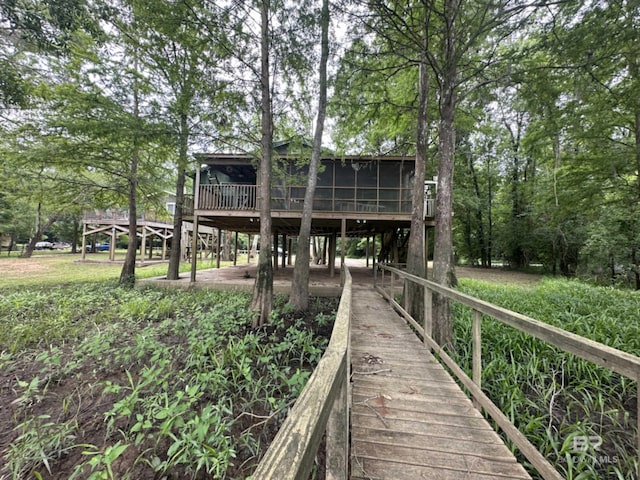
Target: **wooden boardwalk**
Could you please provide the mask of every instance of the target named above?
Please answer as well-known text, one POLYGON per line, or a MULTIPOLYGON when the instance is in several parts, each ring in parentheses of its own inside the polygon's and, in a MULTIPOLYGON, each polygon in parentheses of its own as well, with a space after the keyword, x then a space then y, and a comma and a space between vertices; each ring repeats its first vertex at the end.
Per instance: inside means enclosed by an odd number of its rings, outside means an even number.
POLYGON ((352 395, 351 478, 368 480, 387 479, 481 480, 500 479, 527 479, 531 478, 461 389, 428 351, 403 320, 373 288, 354 285, 351 333, 352 395))

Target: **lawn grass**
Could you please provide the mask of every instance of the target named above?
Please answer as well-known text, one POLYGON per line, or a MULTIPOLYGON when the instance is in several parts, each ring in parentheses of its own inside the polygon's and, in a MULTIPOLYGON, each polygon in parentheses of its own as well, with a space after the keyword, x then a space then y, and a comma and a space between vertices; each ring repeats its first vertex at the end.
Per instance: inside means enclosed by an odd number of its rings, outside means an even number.
MULTIPOLYGON (((116 251, 115 262, 110 262, 108 252, 90 253, 86 254, 86 262, 81 262, 81 254, 72 254, 64 252, 55 252, 44 251, 36 253, 30 258, 20 258, 16 255, 8 256, 0 254, 0 290, 6 288, 20 288, 30 286, 45 286, 96 281, 115 280, 119 278, 125 253, 124 251, 116 251)), ((136 278, 144 278, 166 275, 169 262, 162 263, 151 263, 145 266, 136 266, 136 278)), ((215 259, 198 259, 197 264, 198 269, 216 268, 215 259)), ((191 266, 189 262, 181 262, 180 272, 186 272, 190 270, 191 266)), ((233 262, 221 262, 221 266, 227 266, 233 262)), ((246 262, 246 258, 240 257, 238 263, 246 262)))

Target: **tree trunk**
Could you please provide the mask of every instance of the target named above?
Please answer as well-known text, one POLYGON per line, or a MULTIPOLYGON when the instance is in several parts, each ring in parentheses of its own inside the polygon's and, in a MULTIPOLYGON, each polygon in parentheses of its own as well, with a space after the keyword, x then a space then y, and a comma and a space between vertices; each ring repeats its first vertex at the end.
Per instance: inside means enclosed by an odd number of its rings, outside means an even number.
MULTIPOLYGON (((178 157, 178 175, 176 185, 176 194, 175 209, 173 225, 173 232, 167 276, 167 280, 175 280, 179 279, 179 272, 181 257, 182 228, 184 207, 184 192, 186 172, 188 164, 188 158, 187 153, 189 133, 188 119, 186 113, 181 113, 180 118, 179 159, 178 157)), ((198 207, 194 204, 194 211, 198 207)), ((200 187, 196 185, 196 188, 200 187)))
POLYGON ((261 199, 260 212, 260 249, 256 279, 253 291, 252 308, 257 312, 252 324, 254 329, 268 322, 273 303, 273 272, 271 234, 271 176, 272 134, 273 128, 272 119, 269 62, 269 0, 263 0, 261 7, 261 137, 260 192, 261 199))
POLYGON ((77 253, 78 247, 78 239, 80 235, 80 222, 77 217, 74 216, 73 221, 72 219, 73 225, 73 237, 71 247, 71 253, 73 254, 77 253))
MULTIPOLYGON (((440 155, 438 171, 438 185, 436 203, 435 232, 433 278, 435 282, 447 287, 455 285, 456 281, 453 258, 452 219, 452 197, 455 151, 455 131, 454 122, 456 103, 457 64, 456 53, 455 18, 458 13, 457 0, 445 0, 444 5, 445 38, 444 67, 440 84, 440 106, 441 118, 439 132, 439 145, 440 155)), ((453 346, 453 331, 449 301, 443 296, 433 294, 433 338, 441 346, 453 346)))
POLYGON ((37 207, 37 220, 36 231, 34 235, 30 240, 26 246, 24 250, 20 256, 22 258, 31 258, 32 255, 35 248, 36 243, 40 241, 44 232, 48 230, 60 217, 60 213, 56 213, 51 215, 47 221, 43 224, 41 220, 41 215, 42 205, 39 203, 37 207))
POLYGON ((128 234, 128 241, 127 250, 124 263, 121 272, 119 280, 119 285, 132 285, 135 280, 135 266, 137 247, 137 198, 138 174, 137 176, 139 156, 138 149, 136 145, 132 154, 130 169, 129 187, 128 198, 129 219, 128 234))
POLYGON ((318 167, 320 162, 324 124, 326 112, 327 96, 327 63, 329 52, 328 32, 329 28, 329 11, 328 0, 323 0, 322 4, 321 21, 322 36, 321 43, 321 57, 319 71, 319 93, 318 108, 312 152, 309 167, 307 186, 304 199, 303 212, 298 240, 291 295, 289 301, 295 311, 303 311, 308 309, 309 299, 310 250, 309 248, 311 227, 313 211, 313 201, 316 187, 318 167))
MULTIPOLYGON (((424 242, 424 200, 425 196, 424 183, 426 167, 428 119, 427 114, 428 96, 430 87, 426 60, 424 57, 420 63, 416 141, 416 155, 413 190, 412 195, 412 205, 411 228, 409 236, 407 255, 407 272, 420 277, 425 277, 424 242)), ((424 302, 423 287, 411 282, 407 282, 406 294, 406 303, 409 307, 411 315, 422 325, 424 319, 424 302)), ((425 28, 424 36, 429 35, 425 28)), ((422 56, 426 54, 426 46, 422 56)))
MULTIPOLYGON (((134 137, 133 142, 133 150, 131 158, 129 176, 128 206, 129 212, 128 245, 124 263, 121 272, 119 280, 119 285, 132 285, 135 281, 135 265, 137 245, 137 199, 138 177, 139 151, 139 132, 137 131, 138 125, 136 124, 136 131, 133 132, 134 137)), ((137 123, 139 119, 139 102, 137 85, 134 83, 133 93, 134 105, 134 119, 137 123)), ((115 244, 110 246, 115 249, 115 244)), ((143 257, 145 252, 142 252, 143 257)))
POLYGON ((222 260, 227 261, 228 261, 232 260, 231 255, 231 242, 232 238, 231 233, 229 230, 225 230, 227 231, 224 231, 224 243, 222 260))

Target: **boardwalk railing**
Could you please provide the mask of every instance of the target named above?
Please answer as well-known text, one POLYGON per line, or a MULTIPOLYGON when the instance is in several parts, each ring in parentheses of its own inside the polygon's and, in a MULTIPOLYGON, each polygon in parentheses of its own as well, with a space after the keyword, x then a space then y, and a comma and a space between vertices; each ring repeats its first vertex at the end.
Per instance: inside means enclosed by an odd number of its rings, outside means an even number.
MULTIPOLYGON (((438 354, 441 359, 454 373, 470 392, 477 406, 483 407, 537 470, 545 480, 563 478, 501 411, 484 393, 481 388, 482 363, 481 358, 481 322, 484 315, 540 339, 565 351, 634 380, 640 380, 640 358, 630 354, 541 322, 532 318, 500 307, 407 273, 396 268, 381 264, 379 274, 376 278, 376 288, 420 334, 428 347, 438 354), (472 380, 463 371, 432 338, 431 304, 433 292, 471 308, 473 312, 472 380), (395 287, 400 286, 399 279, 403 282, 413 282, 423 287, 425 303, 424 325, 419 325, 403 306, 399 305, 394 298, 395 287), (389 290, 385 290, 385 271, 390 273, 389 290)), ((640 415, 638 415, 638 452, 640 457, 640 415)), ((640 392, 637 397, 638 412, 640 410, 640 392)))
POLYGON ((345 266, 345 283, 330 342, 323 356, 251 478, 266 480, 276 479, 281 480, 308 478, 323 435, 326 429, 326 460, 327 478, 346 480, 348 473, 349 423, 348 392, 349 376, 349 335, 351 311, 351 275, 345 266))

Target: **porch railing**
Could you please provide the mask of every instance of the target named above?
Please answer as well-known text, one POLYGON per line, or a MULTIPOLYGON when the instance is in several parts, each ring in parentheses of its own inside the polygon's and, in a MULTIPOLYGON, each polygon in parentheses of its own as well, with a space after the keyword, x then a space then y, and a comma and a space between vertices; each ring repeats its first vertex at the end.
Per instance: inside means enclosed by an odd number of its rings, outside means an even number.
MULTIPOLYGON (((484 315, 533 336, 564 351, 637 381, 640 381, 640 358, 630 354, 555 327, 529 317, 483 301, 387 265, 379 264, 380 271, 376 278, 376 288, 415 329, 419 333, 427 347, 437 353, 442 362, 445 363, 470 392, 476 405, 483 408, 537 470, 544 480, 561 480, 562 477, 547 460, 512 423, 481 389, 482 368, 481 347, 481 323, 484 315), (473 312, 472 335, 472 379, 432 338, 432 294, 437 294, 471 308, 473 312), (424 295, 424 325, 420 325, 408 312, 408 306, 398 304, 394 298, 395 293, 406 281, 422 286, 424 295), (391 273, 389 284, 385 286, 385 272, 391 273)), ((640 416, 638 416, 638 454, 640 458, 640 416)), ((640 391, 637 395, 637 407, 640 412, 640 391)))
MULTIPOLYGON (((328 189, 320 189, 317 193, 313 207, 314 211, 327 212, 391 213, 411 213, 411 200, 400 196, 398 191, 395 199, 387 199, 382 196, 378 197, 376 189, 368 189, 370 199, 354 199, 355 190, 342 188, 335 191, 328 189), (345 195, 345 191, 349 191, 350 195, 345 195)), ((259 208, 260 201, 256 185, 234 184, 208 184, 200 186, 198 206, 198 210, 223 210, 240 211, 255 210, 259 208)), ((304 199, 304 189, 299 187, 287 187, 272 189, 271 208, 277 211, 302 211, 304 199)), ((435 210, 435 200, 428 197, 425 201, 425 218, 433 218, 435 210)), ((185 208, 186 214, 192 214, 192 210, 185 208)))
MULTIPOLYGON (((105 210, 84 211, 83 218, 84 223, 116 222, 121 223, 125 223, 129 221, 129 211, 125 209, 111 209, 105 210)), ((167 212, 160 213, 152 211, 146 211, 138 215, 137 221, 141 222, 146 221, 164 223, 171 222, 172 215, 167 212)))
POLYGON ((203 210, 252 210, 256 208, 256 197, 257 185, 235 184, 212 184, 210 185, 200 185, 199 208, 203 210))
POLYGON ((348 394, 347 390, 350 376, 349 357, 349 340, 351 309, 351 276, 346 266, 344 272, 345 283, 330 342, 323 356, 251 478, 255 480, 288 480, 308 478, 313 466, 315 457, 325 431, 327 448, 326 457, 327 478, 338 480, 346 480, 348 473, 349 421, 348 394))

